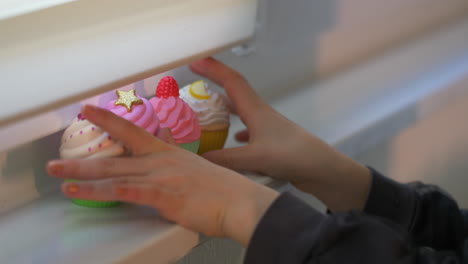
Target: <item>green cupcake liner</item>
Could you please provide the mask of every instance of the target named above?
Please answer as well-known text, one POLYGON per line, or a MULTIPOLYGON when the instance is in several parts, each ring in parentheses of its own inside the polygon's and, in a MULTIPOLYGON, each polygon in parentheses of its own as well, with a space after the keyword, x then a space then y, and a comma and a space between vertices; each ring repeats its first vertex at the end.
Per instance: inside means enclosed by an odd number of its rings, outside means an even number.
MULTIPOLYGON (((107 208, 114 207, 120 204, 120 202, 116 201, 95 201, 91 200, 75 199, 71 199, 72 202, 77 205, 85 207, 94 208, 107 208)), ((65 181, 72 182, 77 180, 70 179, 66 179, 65 181)))
POLYGON ((179 148, 180 147, 191 152, 196 153, 197 153, 200 145, 200 140, 198 140, 193 142, 187 143, 183 143, 179 144, 179 148))
POLYGON ((71 199, 74 204, 85 207, 96 208, 107 208, 114 207, 120 204, 120 202, 116 201, 97 201, 87 200, 75 199, 71 199))

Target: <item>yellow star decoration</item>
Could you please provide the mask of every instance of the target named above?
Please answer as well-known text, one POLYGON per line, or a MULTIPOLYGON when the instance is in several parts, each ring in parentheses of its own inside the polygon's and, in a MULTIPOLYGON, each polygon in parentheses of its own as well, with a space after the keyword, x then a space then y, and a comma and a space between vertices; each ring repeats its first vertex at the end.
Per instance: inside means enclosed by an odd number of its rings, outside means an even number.
POLYGON ((143 102, 142 100, 137 97, 136 98, 135 90, 133 89, 127 92, 117 90, 116 92, 118 97, 118 101, 117 99, 114 104, 123 106, 128 110, 126 111, 131 112, 132 106, 135 104, 142 104, 143 102))

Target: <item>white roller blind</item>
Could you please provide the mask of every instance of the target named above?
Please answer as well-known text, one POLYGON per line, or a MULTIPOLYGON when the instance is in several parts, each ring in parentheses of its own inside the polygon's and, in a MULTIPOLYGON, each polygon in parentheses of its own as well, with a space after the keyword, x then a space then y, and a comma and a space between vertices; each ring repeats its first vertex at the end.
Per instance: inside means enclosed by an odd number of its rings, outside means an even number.
POLYGON ((0 19, 4 19, 29 13, 37 11, 55 6, 69 2, 73 1, 75 0, 2 0, 0 3, 0 19))
POLYGON ((0 16, 0 85, 5 96, 0 105, 0 125, 6 125, 89 96, 136 81, 182 64, 196 57, 206 55, 249 38, 253 34, 256 15, 257 0, 138 0, 83 0, 79 1, 14 1, 7 1, 1 5, 9 6, 0 16))

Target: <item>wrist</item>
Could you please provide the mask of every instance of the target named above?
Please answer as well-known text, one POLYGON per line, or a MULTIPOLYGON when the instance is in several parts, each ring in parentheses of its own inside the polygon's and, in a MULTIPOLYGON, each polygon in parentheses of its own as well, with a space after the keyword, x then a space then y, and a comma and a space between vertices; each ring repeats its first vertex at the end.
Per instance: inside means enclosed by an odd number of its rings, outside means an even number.
POLYGON ((299 189, 315 196, 319 199, 332 211, 346 211, 354 209, 362 210, 366 203, 371 183, 371 174, 368 168, 353 160, 340 152, 333 150, 321 164, 321 166, 310 169, 305 178, 310 179, 294 185, 299 189), (313 173, 314 177, 311 176, 313 173))
POLYGON ((367 200, 370 189, 372 176, 370 170, 366 167, 348 157, 343 155, 343 163, 339 166, 337 179, 338 183, 336 185, 342 197, 331 206, 329 210, 336 211, 346 211, 354 209, 363 210, 367 200))
POLYGON ((278 192, 267 187, 251 182, 251 185, 247 192, 241 192, 242 197, 236 197, 228 208, 224 218, 223 229, 226 236, 241 244, 242 246, 247 247, 250 240, 259 222, 274 200, 279 196, 278 192))
POLYGON ((371 174, 368 168, 346 156, 340 153, 338 154, 340 156, 327 179, 326 184, 322 186, 319 192, 323 198, 322 200, 331 211, 347 211, 355 209, 362 211, 366 203, 371 183, 371 174))

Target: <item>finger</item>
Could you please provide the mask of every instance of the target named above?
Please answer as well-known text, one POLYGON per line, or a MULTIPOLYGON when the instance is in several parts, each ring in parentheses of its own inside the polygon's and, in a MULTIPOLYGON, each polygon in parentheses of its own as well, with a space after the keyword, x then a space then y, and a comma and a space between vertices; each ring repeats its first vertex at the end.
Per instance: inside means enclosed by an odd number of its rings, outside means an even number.
POLYGON ((250 149, 248 145, 243 147, 231 148, 219 150, 211 151, 203 154, 203 157, 212 162, 219 165, 230 169, 237 170, 255 171, 259 166, 258 162, 259 162, 254 153, 250 149))
POLYGON ((157 133, 157 137, 166 143, 172 145, 177 146, 177 144, 174 139, 172 135, 172 133, 170 129, 168 128, 161 128, 157 133))
POLYGON ((112 187, 115 194, 118 200, 120 201, 142 205, 150 206, 158 208, 161 203, 165 203, 165 192, 156 185, 150 185, 147 183, 134 183, 130 182, 130 183, 117 184, 112 187))
POLYGON ((113 185, 113 192, 118 196, 116 200, 129 203, 133 203, 152 207, 158 210, 163 217, 170 220, 176 220, 175 217, 177 214, 178 208, 182 200, 186 198, 178 194, 175 194, 160 187, 154 183, 150 184, 146 183, 126 183, 119 185, 113 185))
POLYGON ((52 176, 63 178, 84 180, 103 179, 112 177, 130 175, 141 176, 148 172, 149 161, 144 158, 104 158, 102 159, 93 159, 85 160, 87 159, 75 160, 56 160, 48 162, 46 168, 48 173, 52 176))
POLYGON ((260 105, 264 104, 260 98, 243 77, 239 73, 218 61, 212 58, 207 58, 191 63, 190 66, 191 70, 195 73, 205 77, 211 80, 224 88, 229 97, 233 103, 235 110, 241 117, 248 118, 249 114, 260 105))
POLYGON ((139 177, 120 177, 118 178, 106 179, 91 181, 82 181, 64 182, 61 187, 63 193, 68 197, 72 198, 89 200, 102 201, 115 201, 119 200, 119 196, 113 186, 118 186, 126 184, 144 184, 147 180, 143 178, 139 177))
POLYGON ((239 142, 248 142, 249 140, 249 132, 246 128, 245 130, 238 131, 235 135, 235 139, 239 142))
POLYGON ((154 151, 155 146, 164 149, 165 147, 165 143, 157 139, 152 135, 143 129, 107 110, 90 105, 85 105, 80 112, 84 115, 84 117, 107 132, 113 137, 119 140, 136 155, 145 154, 154 151))
POLYGON ((237 110, 235 108, 232 101, 225 95, 224 94, 220 94, 220 99, 221 97, 225 107, 226 105, 230 113, 238 116, 237 110))

